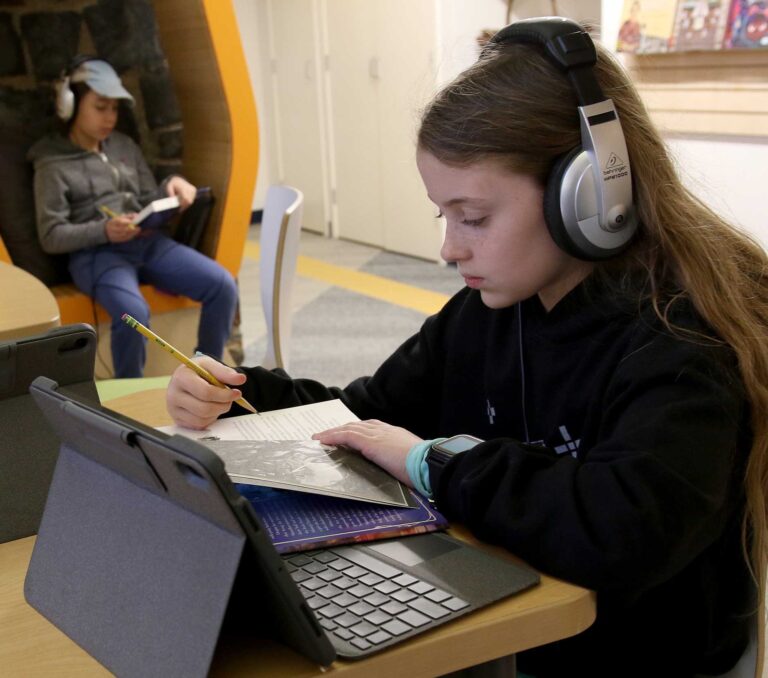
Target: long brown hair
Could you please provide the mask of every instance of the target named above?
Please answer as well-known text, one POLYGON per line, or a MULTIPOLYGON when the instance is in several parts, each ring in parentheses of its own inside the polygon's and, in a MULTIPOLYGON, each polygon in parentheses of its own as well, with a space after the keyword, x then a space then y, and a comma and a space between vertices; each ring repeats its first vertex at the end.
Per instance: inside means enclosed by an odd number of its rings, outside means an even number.
MULTIPOLYGON (((682 185, 667 149, 625 71, 606 50, 599 45, 595 73, 606 96, 612 99, 619 113, 628 148, 633 176, 634 198, 641 223, 634 244, 619 258, 597 267, 644 272, 656 313, 666 322, 669 289, 682 289, 720 340, 731 346, 736 356, 750 406, 753 441, 745 477, 746 503, 743 542, 762 602, 766 570, 766 489, 768 485, 768 286, 766 279, 768 260, 762 247, 714 213, 682 185)), ((418 146, 448 165, 463 166, 492 159, 505 168, 537 177, 543 184, 555 159, 581 143, 576 97, 566 76, 547 59, 539 46, 512 44, 488 46, 478 61, 440 92, 424 111, 418 137, 418 146)))

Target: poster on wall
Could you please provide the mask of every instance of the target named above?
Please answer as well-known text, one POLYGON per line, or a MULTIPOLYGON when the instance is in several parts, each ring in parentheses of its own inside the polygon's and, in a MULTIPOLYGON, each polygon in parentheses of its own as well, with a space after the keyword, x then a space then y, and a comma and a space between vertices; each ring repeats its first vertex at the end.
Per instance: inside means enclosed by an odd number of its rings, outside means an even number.
POLYGON ((672 40, 676 6, 676 0, 624 0, 617 44, 617 50, 621 52, 639 53, 660 53, 669 51, 672 40))
POLYGON ((671 45, 671 49, 675 51, 708 50, 716 50, 722 47, 729 15, 731 0, 678 0, 671 45))
POLYGON ((727 25, 726 33, 723 45, 726 48, 768 48, 768 0, 732 0, 727 25))

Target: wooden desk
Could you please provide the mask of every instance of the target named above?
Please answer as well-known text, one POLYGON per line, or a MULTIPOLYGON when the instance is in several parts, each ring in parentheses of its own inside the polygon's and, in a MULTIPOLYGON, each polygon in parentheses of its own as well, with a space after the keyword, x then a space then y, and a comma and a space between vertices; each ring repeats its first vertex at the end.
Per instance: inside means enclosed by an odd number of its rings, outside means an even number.
POLYGON ((0 261, 0 340, 24 337, 43 332, 60 324, 59 309, 53 294, 42 282, 29 273, 13 265, 0 261))
MULTIPOLYGON (((543 575, 539 586, 450 623, 363 661, 353 662, 337 661, 329 671, 321 673, 318 667, 285 647, 262 639, 226 642, 218 649, 211 675, 231 676, 300 677, 339 675, 345 678, 366 678, 407 673, 409 678, 430 677, 514 653, 579 633, 593 622, 595 615, 595 596, 589 591, 543 575)), ((54 675, 58 678, 110 675, 105 669, 26 603, 23 597, 23 582, 34 542, 33 537, 0 545, 0 665, 3 675, 32 677, 54 675)), ((132 394, 108 402, 109 407, 153 425, 160 425, 170 422, 162 404, 164 391, 159 389, 132 394)), ((453 533, 476 543, 469 535, 453 528, 453 533)), ((502 550, 485 546, 490 550, 510 558, 502 550)))

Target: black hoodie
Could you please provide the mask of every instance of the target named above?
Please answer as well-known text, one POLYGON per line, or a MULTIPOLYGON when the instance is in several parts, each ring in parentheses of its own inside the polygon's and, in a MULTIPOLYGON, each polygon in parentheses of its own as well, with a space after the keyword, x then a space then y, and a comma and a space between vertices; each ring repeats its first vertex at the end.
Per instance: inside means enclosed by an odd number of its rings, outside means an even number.
POLYGON ((450 519, 466 524, 482 540, 502 545, 543 572, 598 591, 597 622, 581 635, 522 654, 518 667, 537 676, 589 675, 593 676, 686 675, 724 672, 738 659, 746 644, 754 593, 740 548, 740 526, 744 508, 743 473, 751 442, 747 403, 732 351, 715 338, 683 297, 671 306, 670 321, 680 330, 670 333, 639 293, 617 295, 604 285, 579 285, 547 313, 536 297, 499 311, 485 307, 478 292, 466 288, 456 295, 370 377, 356 379, 344 389, 328 388, 309 380, 293 380, 280 370, 246 369, 250 378, 242 390, 247 400, 265 410, 340 397, 360 419, 376 418, 407 429, 426 439, 466 432, 488 441, 451 460, 439 476, 429 478, 439 507, 450 519))

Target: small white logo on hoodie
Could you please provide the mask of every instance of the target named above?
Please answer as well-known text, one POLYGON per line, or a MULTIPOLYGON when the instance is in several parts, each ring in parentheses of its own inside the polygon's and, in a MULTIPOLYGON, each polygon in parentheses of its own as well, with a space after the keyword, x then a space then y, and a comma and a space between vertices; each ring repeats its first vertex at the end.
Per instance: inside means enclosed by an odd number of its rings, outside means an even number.
POLYGON ((569 433, 566 426, 560 426, 559 429, 561 435, 565 443, 554 448, 557 454, 564 454, 569 453, 576 458, 580 443, 580 439, 573 440, 571 435, 569 433))
POLYGON ((486 404, 487 402, 487 414, 489 421, 490 425, 494 423, 495 415, 496 417, 495 409, 491 404, 489 400, 487 398, 486 404))

